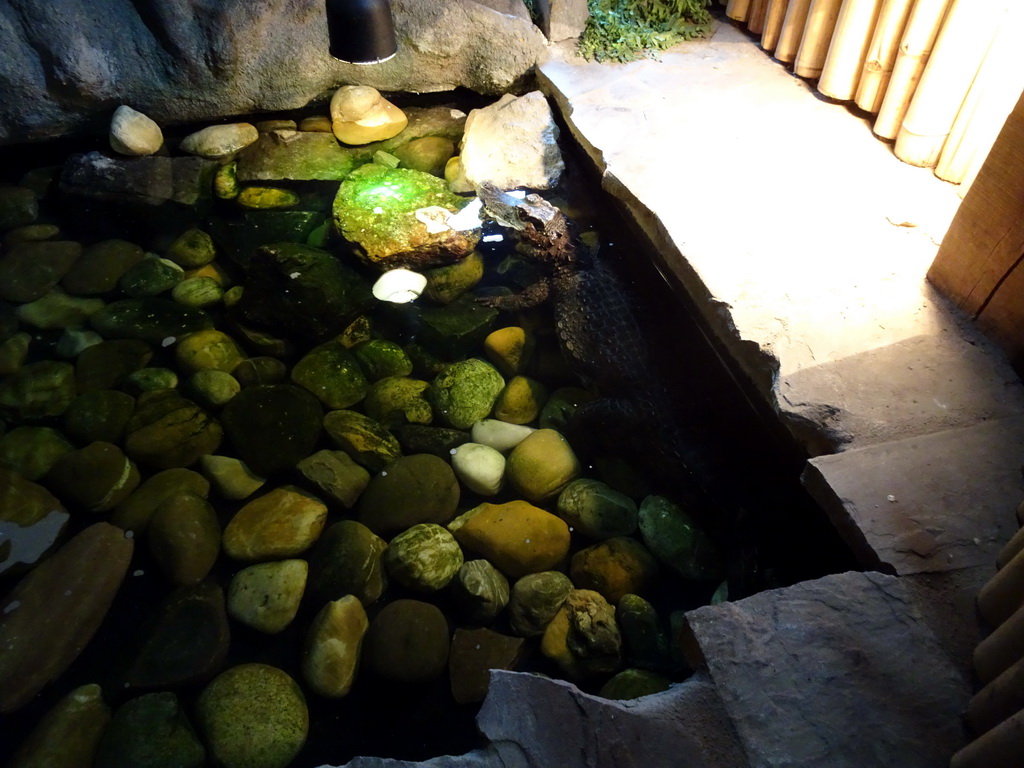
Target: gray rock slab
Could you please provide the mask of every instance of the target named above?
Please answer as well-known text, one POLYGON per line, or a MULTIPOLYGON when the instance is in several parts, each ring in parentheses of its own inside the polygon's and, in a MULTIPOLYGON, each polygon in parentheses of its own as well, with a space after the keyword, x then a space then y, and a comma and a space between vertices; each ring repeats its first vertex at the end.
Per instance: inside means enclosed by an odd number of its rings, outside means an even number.
POLYGON ((802 475, 804 484, 829 515, 833 523, 864 565, 900 575, 951 570, 993 564, 997 553, 1017 529, 1014 510, 1024 494, 1021 466, 1024 461, 1024 419, 1011 417, 812 459, 802 475))
POLYGON ((709 41, 693 41, 672 48, 658 58, 611 66, 583 61, 561 44, 539 68, 538 83, 561 110, 567 126, 602 174, 602 184, 651 243, 651 257, 674 286, 690 296, 711 337, 811 455, 892 440, 1024 411, 1024 397, 1013 375, 1003 356, 958 317, 923 279, 959 202, 954 186, 896 159, 889 145, 874 138, 866 121, 827 101, 763 52, 747 34, 729 25, 720 26, 709 41))
POLYGON ((738 732, 752 768, 893 768, 946 768, 952 754, 966 742, 960 719, 971 693, 967 681, 949 661, 899 579, 881 574, 850 572, 763 593, 738 602, 700 608, 687 614, 686 646, 692 661, 705 665, 738 732))

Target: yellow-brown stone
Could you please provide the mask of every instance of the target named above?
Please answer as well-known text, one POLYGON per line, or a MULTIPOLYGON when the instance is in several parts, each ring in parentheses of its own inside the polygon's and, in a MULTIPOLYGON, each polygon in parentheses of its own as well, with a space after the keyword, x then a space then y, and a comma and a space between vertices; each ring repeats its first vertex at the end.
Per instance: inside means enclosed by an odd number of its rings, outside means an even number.
POLYGON ((326 522, 327 507, 317 498, 293 486, 282 486, 250 502, 241 508, 226 526, 223 537, 223 549, 230 557, 245 561, 255 561, 293 557, 308 549, 319 536, 326 522))
POLYGON ((517 326, 511 326, 498 329, 490 333, 484 341, 484 351, 488 358, 503 375, 507 377, 521 373, 532 358, 536 345, 535 336, 524 328, 517 326))
POLYGON ((501 504, 484 503, 453 520, 448 527, 461 545, 480 554, 507 575, 514 578, 528 574, 552 569, 566 557, 570 543, 570 533, 567 524, 559 518, 522 500, 501 504))
POLYGON ((539 381, 523 376, 515 376, 507 382, 505 387, 499 395, 492 412, 494 417, 502 421, 518 425, 527 424, 536 420, 546 399, 546 389, 539 381))
POLYGON ((530 434, 512 450, 507 462, 507 476, 511 483, 525 498, 534 503, 540 503, 556 497, 566 485, 581 474, 581 465, 568 442, 560 433, 551 429, 540 429, 530 434))

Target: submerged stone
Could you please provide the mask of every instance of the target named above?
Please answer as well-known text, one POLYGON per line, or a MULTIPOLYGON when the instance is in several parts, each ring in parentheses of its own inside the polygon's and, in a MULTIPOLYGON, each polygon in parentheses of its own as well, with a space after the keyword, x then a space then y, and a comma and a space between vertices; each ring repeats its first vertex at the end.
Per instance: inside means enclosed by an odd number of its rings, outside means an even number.
POLYGON ((600 690, 598 695, 608 699, 621 700, 629 700, 666 691, 671 685, 671 681, 663 676, 648 670, 631 668, 622 671, 611 678, 600 690))
POLYGON ((80 243, 68 241, 42 241, 16 244, 0 257, 0 299, 20 303, 32 302, 42 297, 57 284, 72 267, 83 251, 80 243))
POLYGON ((342 181, 359 163, 358 152, 342 146, 330 133, 329 120, 324 118, 328 126, 327 132, 283 130, 261 133, 259 139, 239 153, 237 161, 237 177, 243 181, 315 180, 330 181, 342 181))
POLYGON ((135 339, 158 345, 175 342, 188 334, 212 328, 212 318, 201 309, 187 307, 170 300, 156 297, 144 297, 118 300, 107 305, 90 317, 90 325, 107 339, 135 339))
POLYGON ((510 594, 508 579, 487 560, 479 559, 466 562, 462 565, 450 584, 450 592, 468 622, 484 624, 491 622, 498 616, 508 603, 510 594))
POLYGON ((5 467, 32 481, 41 479, 60 458, 74 449, 73 445, 58 431, 49 427, 19 427, 9 431, 0 438, 0 466, 5 467))
POLYGON ((134 243, 119 239, 112 239, 96 243, 86 248, 60 281, 62 286, 70 295, 85 296, 108 293, 116 289, 120 280, 125 273, 144 258, 144 250, 134 243))
POLYGON ((427 278, 427 285, 424 295, 431 300, 439 304, 449 304, 460 297, 480 282, 484 274, 484 260, 482 255, 479 251, 475 250, 463 259, 453 264, 433 268, 424 273, 427 278))
POLYGON ((225 554, 235 559, 249 561, 293 557, 307 550, 319 536, 325 524, 328 509, 319 499, 293 486, 281 486, 249 502, 236 513, 224 529, 223 546, 225 554))
POLYGON ((213 370, 229 373, 244 359, 244 354, 232 338, 222 331, 216 330, 203 330, 189 335, 180 341, 175 350, 175 359, 178 366, 186 375, 200 371, 213 370))
POLYGON ((61 675, 90 641, 105 617, 130 563, 133 545, 120 529, 105 523, 97 523, 82 531, 24 577, 0 602, 0 646, 5 650, 0 656, 0 713, 12 712, 25 705, 46 685, 61 675))
POLYGON ((79 392, 109 389, 118 389, 129 374, 147 365, 153 356, 153 350, 149 345, 141 341, 124 339, 108 341, 89 347, 81 353, 75 362, 75 376, 77 388, 79 392))
POLYGON ((15 423, 24 423, 61 416, 75 398, 75 369, 70 363, 56 361, 41 361, 24 365, 15 372, 0 380, 0 415, 15 423))
POLYGON ((209 574, 215 564, 220 553, 221 537, 220 524, 213 506, 201 495, 187 492, 173 495, 161 502, 150 519, 146 534, 149 549, 168 581, 177 586, 196 585, 209 574))
POLYGON ((357 462, 372 472, 380 471, 391 462, 401 456, 401 449, 397 440, 383 425, 364 415, 350 410, 339 410, 330 412, 323 417, 323 427, 328 436, 337 447, 345 451, 357 462))
POLYGON ((418 454, 398 458, 371 479, 358 504, 358 518, 378 535, 391 535, 420 523, 447 523, 455 514, 460 495, 459 485, 451 466, 439 457, 429 454, 418 454))
POLYGON ((344 451, 332 451, 324 449, 304 459, 297 464, 298 471, 326 497, 348 509, 353 507, 370 480, 369 472, 357 463, 344 451))
POLYGON ((424 267, 455 262, 471 253, 480 238, 479 228, 465 231, 454 230, 447 226, 429 227, 417 213, 421 209, 438 207, 452 213, 459 212, 467 201, 451 193, 443 181, 432 175, 408 169, 389 169, 376 164, 367 164, 353 171, 340 187, 333 208, 334 225, 341 236, 355 247, 357 255, 366 263, 384 269, 399 267, 424 267))
POLYGON ((407 529, 393 538, 384 554, 384 563, 390 578, 408 589, 420 592, 435 592, 445 587, 463 564, 463 556, 459 545, 447 530, 436 524, 417 524, 407 529))
POLYGON ((614 608, 599 594, 590 590, 574 589, 568 595, 559 611, 545 629, 541 644, 541 650, 544 655, 557 663, 565 675, 571 680, 578 681, 615 672, 621 664, 621 636, 615 618, 614 608))
POLYGON ((123 274, 119 281, 119 286, 122 292, 133 298, 139 298, 155 296, 170 290, 184 278, 184 270, 178 265, 168 260, 150 255, 134 265, 123 274))
POLYGON ((309 715, 301 689, 289 675, 277 668, 262 664, 244 664, 225 671, 204 688, 196 703, 196 716, 214 760, 226 768, 286 768, 304 745, 309 727, 309 715))
POLYGON ((395 427, 394 432, 405 454, 429 453, 443 459, 448 460, 456 448, 470 441, 470 435, 464 431, 447 428, 421 425, 417 424, 403 424, 395 427))
POLYGON ((60 700, 45 713, 11 759, 8 768, 92 768, 98 744, 111 718, 111 713, 104 701, 102 689, 97 684, 87 684, 74 689, 60 700))
POLYGON ((221 497, 231 500, 238 500, 247 498, 262 487, 266 482, 266 478, 257 475, 242 461, 236 457, 208 454, 200 456, 200 464, 203 475, 210 480, 221 497))
POLYGON ((38 215, 38 204, 35 192, 30 188, 19 186, 5 186, 0 187, 0 230, 6 230, 31 224, 38 215))
POLYGON ((179 588, 170 594, 158 607, 153 618, 142 636, 139 650, 130 664, 126 679, 129 686, 139 688, 168 688, 199 683, 209 679, 221 668, 229 648, 230 634, 223 592, 220 587, 208 580, 198 584, 179 588))
POLYGON ((303 677, 314 692, 327 698, 340 698, 348 694, 353 684, 359 667, 363 640, 369 625, 368 618, 361 602, 354 595, 347 595, 339 599, 327 603, 313 619, 307 634, 302 663, 303 677))
POLYGON ((601 540, 619 536, 627 536, 636 531, 638 523, 638 512, 636 503, 626 495, 613 489, 603 482, 588 478, 580 478, 569 483, 558 496, 556 513, 569 524, 572 529, 587 537, 601 540))
POLYGON ((507 471, 510 482, 525 498, 535 503, 543 502, 557 497, 566 486, 580 475, 582 468, 570 445, 560 433, 550 429, 541 429, 532 433, 514 448, 508 458, 507 471))
POLYGON ((724 562, 721 552, 711 539, 681 507, 662 496, 649 496, 641 503, 639 511, 639 527, 645 543, 659 561, 685 578, 699 580, 718 580, 724 577, 724 562))
POLYGON ((364 660, 372 670, 385 679, 397 682, 414 683, 427 682, 441 676, 447 666, 449 651, 449 633, 447 621, 439 608, 432 604, 410 599, 398 599, 385 606, 372 621, 365 640, 364 660))
POLYGON ((182 151, 212 159, 219 159, 227 157, 257 140, 258 133, 255 127, 248 123, 240 122, 236 123, 210 126, 190 134, 184 138, 179 146, 182 151))
POLYGON ((312 393, 326 406, 333 410, 347 408, 361 401, 366 394, 369 386, 355 357, 336 339, 315 347, 297 362, 290 373, 292 382, 312 393))
POLYGON ((320 433, 323 416, 322 408, 316 398, 304 389, 290 384, 260 385, 245 388, 226 405, 221 415, 226 434, 240 457, 256 474, 264 477, 292 468, 311 453, 320 433))
POLYGON ((205 764, 205 751, 193 729, 176 695, 169 691, 142 695, 123 704, 115 711, 112 719, 99 744, 94 768, 122 768, 130 765, 139 768, 202 768, 205 764))
POLYGON ((70 517, 62 503, 45 488, 6 468, 0 468, 0 575, 20 570, 19 566, 32 565, 54 548, 60 539, 70 517))
POLYGON ((672 671, 674 666, 667 632, 661 627, 661 622, 653 605, 639 595, 627 594, 620 599, 616 607, 616 616, 622 634, 627 663, 633 666, 654 672, 665 673, 672 671))
POLYGON ((154 512, 165 499, 180 493, 194 493, 206 499, 211 485, 203 476, 194 471, 182 468, 171 468, 154 474, 148 478, 127 498, 116 507, 111 517, 111 522, 126 531, 133 531, 136 536, 144 533, 154 512))
POLYGON ((257 630, 269 634, 276 634, 286 628, 296 616, 307 584, 308 566, 306 561, 298 559, 287 559, 253 565, 239 571, 231 580, 227 598, 227 610, 232 618, 257 630))
POLYGON ((515 668, 523 651, 524 639, 507 636, 486 628, 458 628, 453 635, 449 661, 449 675, 452 694, 457 703, 463 704, 483 701, 488 688, 491 669, 510 670, 515 668))
POLYGON ((504 376, 514 376, 522 373, 532 361, 537 341, 532 333, 519 326, 511 326, 498 329, 490 333, 484 341, 484 349, 488 358, 504 376))
POLYGON ((593 590, 599 593, 612 605, 616 605, 624 595, 645 593, 653 586, 658 574, 658 564, 652 555, 640 542, 628 537, 615 537, 578 551, 571 560, 570 576, 576 588, 593 590))
POLYGON ((221 441, 223 433, 220 423, 197 405, 171 389, 158 389, 142 393, 138 399, 134 412, 126 427, 125 452, 135 461, 160 469, 175 467, 186 467, 197 461, 200 456, 215 452, 221 441))
POLYGON ((403 167, 419 171, 443 178, 446 163, 456 152, 455 144, 449 139, 437 136, 431 136, 412 140, 394 151, 395 156, 399 158, 403 167))
POLYGON ((371 385, 367 392, 363 406, 369 416, 387 426, 395 426, 408 423, 426 425, 433 420, 433 410, 425 394, 430 385, 425 381, 398 376, 384 378, 371 385))
POLYGON ((336 600, 348 594, 355 595, 366 607, 375 602, 382 594, 387 584, 382 558, 388 543, 362 524, 352 520, 342 520, 328 527, 314 547, 309 561, 310 577, 310 589, 316 603, 336 600))
POLYGON ((476 422, 488 416, 505 383, 502 377, 492 366, 475 357, 453 364, 435 378, 430 391, 431 401, 439 418, 456 429, 468 429, 476 422))
POLYGON ((140 483, 140 474, 134 463, 114 444, 96 441, 83 448, 66 453, 54 464, 47 476, 47 482, 54 492, 74 505, 80 506, 91 512, 102 512, 111 510, 128 497, 140 483))
POLYGON ((525 575, 516 581, 510 593, 509 608, 510 624, 514 632, 523 637, 533 637, 541 635, 559 610, 573 587, 571 580, 563 573, 556 571, 547 571, 525 575))
POLYGON ((383 339, 373 339, 356 345, 352 350, 369 382, 375 382, 388 377, 402 377, 409 376, 413 370, 413 365, 407 354, 399 344, 383 339))
POLYGON ((554 568, 566 557, 570 543, 570 533, 564 521, 549 513, 524 501, 517 500, 502 504, 483 503, 456 518, 447 526, 460 544, 486 558, 507 575, 513 578, 554 568))
POLYGON ((466 294, 441 307, 428 308, 422 311, 420 318, 422 325, 420 333, 420 342, 428 349, 446 359, 462 358, 477 348, 491 331, 499 315, 496 309, 479 303, 474 296, 466 294))

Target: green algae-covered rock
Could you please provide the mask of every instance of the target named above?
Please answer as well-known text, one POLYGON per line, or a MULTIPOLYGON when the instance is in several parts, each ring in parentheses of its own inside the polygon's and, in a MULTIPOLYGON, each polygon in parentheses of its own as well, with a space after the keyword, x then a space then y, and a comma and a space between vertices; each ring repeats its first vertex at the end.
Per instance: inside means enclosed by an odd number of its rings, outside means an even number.
POLYGON ((611 677, 600 690, 598 695, 608 699, 621 700, 629 700, 665 691, 671 686, 671 681, 663 676, 645 669, 628 668, 611 677))
POLYGON ((369 625, 368 618, 361 602, 354 595, 346 595, 338 600, 327 603, 314 618, 308 630, 302 662, 303 677, 314 692, 327 698, 341 698, 350 691, 359 667, 363 640, 369 625))
POLYGON ((32 335, 26 332, 21 332, 14 334, 0 343, 0 376, 7 376, 18 371, 24 364, 32 343, 32 335))
POLYGON ((372 472, 380 471, 389 463, 401 456, 401 449, 397 440, 382 424, 360 413, 349 410, 338 410, 327 413, 323 418, 323 427, 331 441, 339 448, 347 453, 357 462, 372 472))
POLYGON ((135 400, 132 396, 119 390, 104 389, 84 392, 74 399, 64 413, 62 419, 63 426, 68 436, 80 443, 99 441, 119 443, 123 437, 126 426, 134 410, 135 400))
POLYGON ((16 309, 17 318, 24 323, 37 328, 50 329, 60 328, 65 329, 77 328, 85 323, 91 315, 102 309, 106 305, 101 299, 70 296, 56 286, 36 301, 21 305, 16 309))
POLYGON ((363 406, 369 416, 387 426, 392 426, 408 423, 427 425, 433 420, 433 410, 425 394, 430 385, 425 381, 403 377, 388 377, 373 383, 367 392, 363 406))
POLYGON ((478 559, 465 562, 450 583, 449 588, 464 617, 471 623, 487 624, 496 618, 508 603, 510 594, 508 579, 487 560, 478 559))
POLYGON ((375 382, 387 377, 399 377, 408 376, 412 373, 413 365, 407 354, 399 344, 383 339, 372 339, 357 345, 352 350, 369 382, 375 382))
POLYGON ((459 485, 451 466, 439 457, 429 454, 417 454, 398 458, 373 477, 361 496, 357 507, 359 520, 379 535, 391 535, 419 523, 447 523, 455 514, 460 495, 459 485))
POLYGON ((317 603, 336 600, 348 594, 355 595, 365 605, 370 605, 380 597, 387 584, 382 557, 388 544, 364 525, 353 520, 342 520, 328 527, 315 545, 309 560, 309 583, 311 594, 317 603))
POLYGON ((241 190, 237 174, 237 162, 233 161, 219 166, 218 167, 213 179, 213 184, 214 194, 221 199, 233 199, 237 198, 241 190))
POLYGON ((204 454, 215 453, 224 433, 219 422, 194 403, 170 388, 143 392, 137 400, 135 410, 126 427, 125 452, 135 461, 159 469, 189 466, 204 454))
POLYGON ((236 199, 237 203, 243 207, 260 210, 290 208, 296 206, 300 201, 299 195, 292 191, 274 187, 265 187, 252 186, 242 189, 236 199))
POLYGON ((428 282, 424 294, 427 298, 439 304, 449 304, 474 287, 482 279, 484 272, 484 260, 482 254, 478 251, 474 251, 460 261, 453 264, 434 268, 424 272, 428 282))
POLYGON ((593 394, 579 387, 563 387, 552 392, 541 410, 540 419, 540 427, 558 430, 564 430, 579 407, 596 399, 593 394))
POLYGON ((468 429, 476 422, 488 416, 505 383, 499 372, 487 363, 475 357, 453 364, 435 378, 430 389, 430 397, 437 416, 450 426, 459 429, 468 429))
POLYGON ((49 427, 18 427, 0 437, 0 465, 9 469, 32 481, 41 479, 61 457, 74 450, 74 446, 58 431, 49 427))
POLYGON ((478 243, 480 228, 462 231, 453 230, 445 225, 435 226, 432 218, 421 209, 436 208, 453 213, 464 207, 467 201, 449 191, 444 181, 427 173, 408 169, 391 169, 372 163, 354 170, 341 185, 333 205, 334 224, 341 236, 354 245, 357 253, 366 263, 384 269, 401 266, 422 267, 451 263, 468 255, 478 243))
POLYGON ((171 292, 172 299, 183 306, 202 309, 214 307, 221 303, 225 292, 220 283, 211 276, 195 276, 186 278, 175 285, 171 292))
POLYGON ((175 239, 168 248, 166 254, 167 258, 176 264, 186 269, 192 269, 203 266, 213 261, 216 255, 216 248, 210 235, 204 231, 196 228, 192 228, 184 232, 175 239))
POLYGON ((257 474, 265 477, 277 472, 290 469, 312 452, 320 433, 323 414, 321 406, 315 397, 302 388, 289 384, 256 385, 245 388, 228 402, 221 414, 225 431, 240 458, 257 474))
POLYGON ((129 765, 141 768, 202 768, 205 764, 205 750, 201 744, 175 694, 167 692, 145 694, 125 703, 116 710, 111 721, 100 742, 93 768, 122 768, 129 765))
POLYGON ((435 592, 445 587, 461 567, 464 561, 461 549, 451 534, 441 526, 433 524, 418 524, 407 529, 392 539, 384 553, 384 563, 389 576, 396 582, 409 589, 421 592, 435 592))
POLYGON ((126 376, 122 387, 131 394, 136 395, 157 390, 177 388, 179 381, 177 373, 172 369, 164 367, 146 367, 133 372, 126 376))
POLYGON ((301 690, 292 678, 277 668, 262 664, 243 664, 223 672, 202 691, 196 704, 196 716, 214 760, 225 768, 286 768, 304 745, 309 727, 309 715, 301 690))
POLYGON ((90 317, 91 326, 107 339, 135 339, 162 346, 168 339, 173 343, 185 335, 212 328, 213 322, 209 315, 201 309, 187 307, 170 300, 156 297, 144 297, 119 300, 111 303, 90 317))
POLYGON ((0 380, 0 415, 14 423, 24 423, 59 416, 63 413, 75 398, 75 369, 70 363, 54 361, 42 361, 23 365, 14 373, 0 380))
POLYGON ((119 281, 119 286, 122 292, 133 298, 138 298, 155 296, 170 290, 184 279, 184 271, 181 266, 167 259, 160 258, 150 254, 130 268, 122 275, 119 281))
POLYGON ((618 536, 628 536, 636 530, 638 522, 638 512, 636 503, 626 495, 614 490, 601 481, 588 478, 580 478, 569 483, 559 495, 555 512, 569 524, 573 530, 589 538, 602 540, 618 536))
POLYGON ((189 396, 202 407, 212 410, 219 410, 241 391, 241 386, 235 378, 228 373, 215 370, 203 370, 195 373, 186 380, 184 389, 189 396))
POLYGON ((697 580, 718 580, 724 576, 724 562, 721 552, 710 538, 683 509, 666 498, 659 496, 649 496, 641 503, 639 511, 639 526, 644 542, 658 560, 685 578, 697 580))
POLYGON ((412 683, 426 682, 438 678, 446 668, 449 652, 449 631, 446 619, 438 606, 416 600, 400 599, 391 602, 382 609, 371 622, 365 641, 364 658, 369 668, 387 680, 412 683))
POLYGON ((561 607, 569 593, 574 587, 567 575, 557 571, 546 571, 526 575, 516 581, 511 590, 508 607, 511 627, 516 634, 525 637, 533 637, 542 635, 545 629, 561 607))
POLYGON ((334 410, 347 408, 361 401, 366 394, 369 385, 355 357, 338 340, 331 340, 314 348, 297 362, 291 372, 291 381, 311 393, 330 409, 334 410))
POLYGON ((286 559, 252 565, 236 573, 229 586, 227 598, 227 609, 230 616, 236 620, 261 632, 275 634, 281 631, 291 623, 297 613, 306 587, 308 575, 308 563, 300 559, 286 559))

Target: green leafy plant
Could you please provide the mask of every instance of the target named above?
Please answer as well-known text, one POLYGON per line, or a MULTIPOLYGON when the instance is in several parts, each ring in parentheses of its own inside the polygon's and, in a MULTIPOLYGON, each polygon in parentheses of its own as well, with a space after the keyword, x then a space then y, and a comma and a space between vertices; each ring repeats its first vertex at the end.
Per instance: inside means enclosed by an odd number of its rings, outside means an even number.
POLYGON ((588 60, 626 62, 645 57, 655 57, 658 51, 662 51, 682 41, 706 35, 711 28, 711 16, 708 10, 712 0, 587 0, 590 16, 578 46, 579 53, 588 60))

